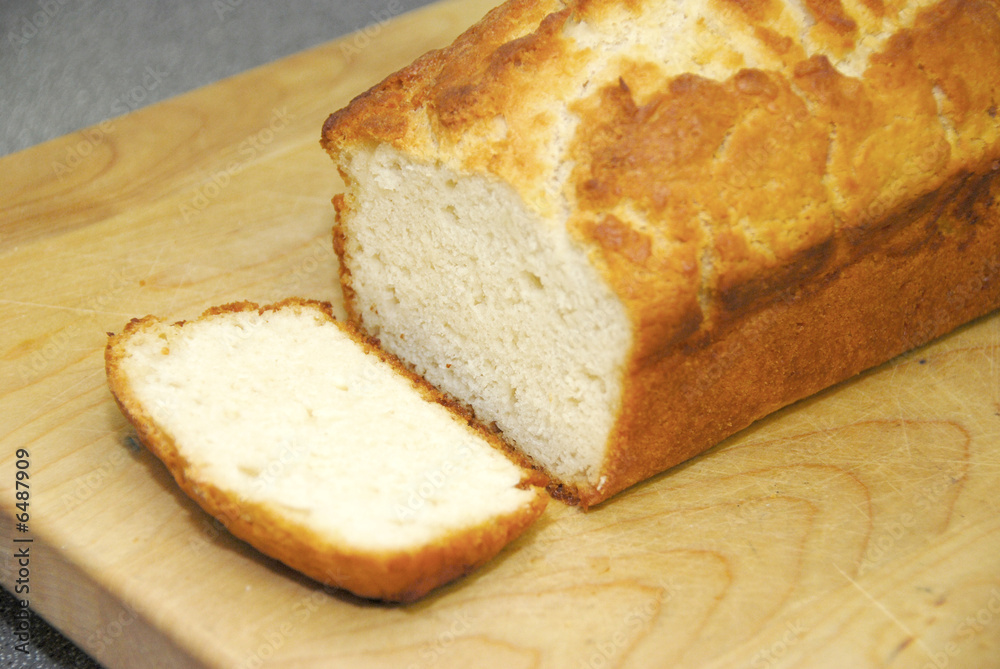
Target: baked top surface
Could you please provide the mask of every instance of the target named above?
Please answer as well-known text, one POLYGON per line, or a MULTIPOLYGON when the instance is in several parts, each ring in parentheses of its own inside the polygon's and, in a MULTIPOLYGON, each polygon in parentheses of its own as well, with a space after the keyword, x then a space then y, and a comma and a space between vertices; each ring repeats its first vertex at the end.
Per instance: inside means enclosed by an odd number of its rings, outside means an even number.
POLYGON ((323 142, 335 161, 342 150, 384 141, 422 161, 442 162, 457 170, 484 173, 509 183, 546 225, 565 225, 637 318, 636 325, 653 348, 686 337, 822 271, 834 271, 853 256, 841 233, 876 228, 917 198, 961 182, 970 173, 1000 169, 1000 82, 1000 5, 994 0, 946 0, 940 3, 816 0, 799 5, 780 1, 693 0, 681 3, 625 2, 509 2, 495 10, 446 49, 430 53, 361 96, 326 122, 323 142))

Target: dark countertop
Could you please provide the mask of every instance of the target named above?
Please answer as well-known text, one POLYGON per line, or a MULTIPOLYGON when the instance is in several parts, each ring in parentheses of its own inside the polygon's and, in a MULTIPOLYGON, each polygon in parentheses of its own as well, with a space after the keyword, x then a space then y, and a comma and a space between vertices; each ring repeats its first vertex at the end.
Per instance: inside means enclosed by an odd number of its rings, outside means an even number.
MULTIPOLYGON (((363 28, 387 16, 430 4, 430 0, 293 0, 269 4, 260 0, 34 0, 0 3, 0 124, 0 157, 204 85, 363 28), (155 76, 166 71, 171 76, 155 76)), ((15 598, 0 589, 0 667, 30 667, 39 669, 94 668, 100 666, 37 617, 33 620, 31 651, 27 656, 15 650, 14 626, 15 598)))

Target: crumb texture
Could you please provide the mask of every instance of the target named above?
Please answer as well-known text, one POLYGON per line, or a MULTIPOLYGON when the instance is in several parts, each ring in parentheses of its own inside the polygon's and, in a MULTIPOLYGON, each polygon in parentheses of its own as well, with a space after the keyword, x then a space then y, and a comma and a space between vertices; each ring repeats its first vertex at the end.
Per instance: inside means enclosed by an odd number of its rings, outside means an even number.
POLYGON ((111 339, 108 357, 111 388, 149 446, 167 464, 183 487, 242 538, 294 566, 351 588, 352 573, 375 571, 374 586, 359 589, 366 596, 384 596, 378 573, 396 571, 386 581, 416 579, 418 585, 404 583, 408 594, 456 577, 492 555, 541 512, 540 490, 526 483, 528 476, 490 438, 442 403, 434 391, 312 303, 294 301, 274 309, 240 305, 213 310, 198 320, 170 325, 150 317, 131 323, 126 332, 111 339))
POLYGON ((585 258, 563 235, 536 227, 537 220, 519 209, 514 191, 494 181, 480 178, 462 178, 443 167, 410 164, 393 148, 385 146, 372 153, 359 152, 353 156, 349 168, 370 178, 358 182, 358 216, 365 220, 388 223, 352 227, 346 253, 360 261, 352 265, 352 286, 365 297, 364 321, 368 331, 434 385, 474 407, 479 419, 494 424, 543 466, 566 477, 590 479, 603 456, 601 448, 613 424, 607 408, 617 403, 628 325, 622 307, 585 258))

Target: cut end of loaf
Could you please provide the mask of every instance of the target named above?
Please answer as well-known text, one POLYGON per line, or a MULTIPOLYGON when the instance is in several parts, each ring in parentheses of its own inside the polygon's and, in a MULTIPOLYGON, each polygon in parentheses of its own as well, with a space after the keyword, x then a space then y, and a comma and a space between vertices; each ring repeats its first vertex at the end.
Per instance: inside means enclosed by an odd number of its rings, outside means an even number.
POLYGON ((292 299, 270 308, 244 303, 209 310, 198 320, 169 325, 151 317, 132 321, 122 334, 110 337, 106 357, 109 386, 143 443, 167 465, 183 489, 242 540, 311 577, 368 598, 409 602, 483 564, 523 531, 544 509, 546 497, 531 473, 509 460, 494 438, 445 406, 442 396, 332 316, 329 305, 292 299))
POLYGON ((431 384, 470 406, 478 419, 499 429, 504 437, 561 483, 562 497, 573 499, 582 491, 600 488, 611 430, 620 407, 621 386, 631 330, 623 306, 580 249, 558 228, 525 207, 513 189, 483 177, 460 176, 442 165, 422 164, 384 145, 373 151, 357 151, 341 166, 353 187, 348 198, 340 200, 338 243, 350 313, 387 350, 400 357, 431 384))

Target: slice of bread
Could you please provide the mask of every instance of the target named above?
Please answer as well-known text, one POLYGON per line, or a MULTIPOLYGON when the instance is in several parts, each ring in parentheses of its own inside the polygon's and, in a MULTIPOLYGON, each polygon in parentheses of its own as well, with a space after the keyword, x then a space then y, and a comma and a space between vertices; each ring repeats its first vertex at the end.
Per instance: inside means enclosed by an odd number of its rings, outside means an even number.
POLYGON ((537 475, 511 459, 496 436, 477 426, 425 382, 332 315, 328 304, 293 299, 265 307, 246 302, 210 309, 195 321, 168 324, 151 316, 131 321, 120 335, 111 335, 105 354, 110 390, 142 442, 165 463, 182 489, 240 539, 310 577, 363 597, 409 602, 491 559, 541 514, 548 498, 537 475))

